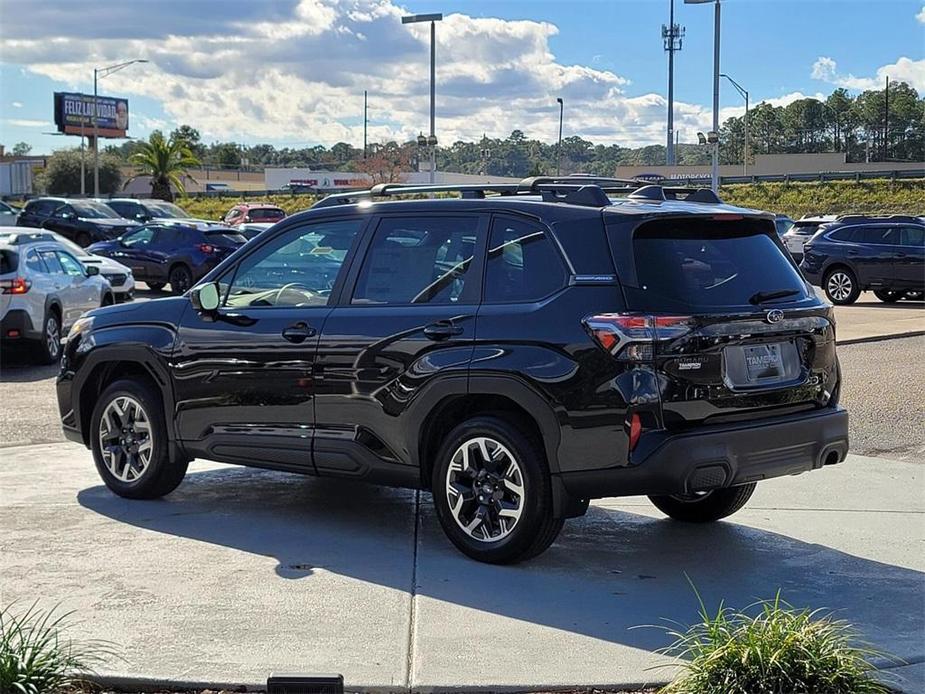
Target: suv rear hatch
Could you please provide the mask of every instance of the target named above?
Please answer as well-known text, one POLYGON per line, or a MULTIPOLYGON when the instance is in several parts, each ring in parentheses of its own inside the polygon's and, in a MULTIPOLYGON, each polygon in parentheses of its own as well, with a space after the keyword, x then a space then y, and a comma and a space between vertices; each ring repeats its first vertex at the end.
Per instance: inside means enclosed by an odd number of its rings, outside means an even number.
POLYGON ((656 371, 659 384, 663 425, 671 429, 704 423, 721 423, 815 408, 830 402, 838 380, 834 343, 834 319, 832 308, 820 301, 781 248, 772 219, 733 215, 670 217, 642 223, 608 225, 608 235, 624 295, 626 311, 610 318, 621 337, 614 356, 656 371))

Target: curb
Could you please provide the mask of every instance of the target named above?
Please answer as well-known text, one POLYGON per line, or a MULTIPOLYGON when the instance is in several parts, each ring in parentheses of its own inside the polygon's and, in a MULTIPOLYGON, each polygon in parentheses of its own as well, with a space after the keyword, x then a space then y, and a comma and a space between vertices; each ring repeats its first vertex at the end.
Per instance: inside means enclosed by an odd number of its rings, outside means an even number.
MULTIPOLYGON (((634 692, 645 689, 659 689, 667 685, 666 681, 612 684, 559 685, 460 685, 456 686, 438 685, 419 687, 372 685, 352 685, 345 682, 344 691, 359 694, 517 694, 533 692, 587 692, 598 691, 621 692, 634 692)), ((119 674, 105 675, 96 674, 84 676, 85 681, 110 690, 129 692, 187 692, 209 690, 213 692, 266 692, 266 684, 202 681, 123 675, 119 674)))
POLYGON ((925 330, 907 332, 879 335, 861 337, 857 338, 852 338, 841 340, 836 339, 836 346, 843 346, 847 345, 860 344, 891 340, 904 338, 917 337, 925 335, 925 330))

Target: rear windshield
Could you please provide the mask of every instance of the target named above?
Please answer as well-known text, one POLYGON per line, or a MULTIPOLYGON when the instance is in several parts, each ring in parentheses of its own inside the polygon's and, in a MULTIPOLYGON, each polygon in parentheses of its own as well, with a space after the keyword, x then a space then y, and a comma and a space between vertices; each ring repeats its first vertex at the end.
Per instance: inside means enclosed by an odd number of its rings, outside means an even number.
POLYGON ((796 222, 790 230, 794 233, 802 235, 812 235, 817 231, 822 224, 821 222, 796 222))
POLYGON ((624 291, 629 309, 657 313, 680 311, 694 313, 729 307, 750 307, 758 294, 795 289, 792 295, 776 299, 771 304, 783 304, 808 298, 807 288, 801 276, 770 235, 774 231, 759 222, 698 220, 666 220, 645 224, 634 233, 632 247, 636 276, 635 286, 624 281, 624 291))
POLYGON ((18 254, 14 251, 6 249, 0 249, 0 275, 10 274, 16 272, 18 265, 18 254))
POLYGON ((143 203, 147 210, 155 216, 170 218, 188 218, 189 214, 184 210, 175 204, 164 201, 148 202, 143 203))
POLYGON ((261 221, 280 220, 286 215, 281 209, 267 208, 252 208, 247 213, 251 221, 257 222, 261 221))
POLYGON ((204 232, 209 239, 215 241, 227 241, 236 244, 242 244, 246 242, 247 238, 236 231, 220 229, 211 229, 204 232))

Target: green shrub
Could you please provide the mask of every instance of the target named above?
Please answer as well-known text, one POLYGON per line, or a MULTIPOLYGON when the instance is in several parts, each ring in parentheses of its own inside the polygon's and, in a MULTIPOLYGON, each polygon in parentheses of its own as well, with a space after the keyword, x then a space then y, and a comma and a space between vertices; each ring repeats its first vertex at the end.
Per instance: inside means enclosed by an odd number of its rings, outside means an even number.
POLYGON ((734 611, 721 604, 715 614, 709 614, 699 597, 701 622, 681 631, 667 630, 677 640, 664 652, 685 659, 683 674, 661 691, 665 694, 877 694, 889 692, 889 688, 871 677, 876 672, 869 659, 883 654, 857 645, 857 634, 848 624, 816 610, 795 609, 781 600, 779 592, 774 600, 757 603, 745 611, 734 611))
POLYGON ((114 654, 107 644, 100 642, 75 643, 62 637, 62 632, 69 626, 68 621, 71 613, 57 614, 55 609, 43 611, 34 603, 19 616, 14 615, 9 607, 0 609, 0 693, 43 694, 61 691, 65 687, 79 686, 83 681, 82 677, 90 673, 93 667, 102 663, 105 658, 114 654))

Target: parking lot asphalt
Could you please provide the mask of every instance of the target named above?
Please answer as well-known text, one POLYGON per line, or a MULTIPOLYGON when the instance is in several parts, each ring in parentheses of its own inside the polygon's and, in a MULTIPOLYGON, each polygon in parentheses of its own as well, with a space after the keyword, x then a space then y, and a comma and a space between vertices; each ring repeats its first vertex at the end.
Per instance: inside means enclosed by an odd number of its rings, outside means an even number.
MULTIPOLYGON (((103 671, 169 679, 260 684, 270 671, 343 672, 349 688, 383 691, 429 691, 467 687, 530 689, 558 686, 637 685, 670 679, 675 662, 658 652, 670 639, 657 625, 695 620, 698 605, 688 577, 711 608, 721 600, 737 608, 777 593, 796 606, 823 607, 852 622, 871 644, 911 663, 925 662, 925 552, 925 474, 921 465, 851 455, 846 463, 797 477, 763 482, 747 507, 726 522, 694 527, 665 520, 643 497, 595 502, 585 518, 572 520, 550 550, 532 562, 508 568, 478 564, 460 555, 441 534, 427 494, 196 462, 179 490, 159 501, 120 500, 100 484, 87 451, 68 442, 4 449, 0 465, 0 579, 4 603, 35 600, 74 611, 80 637, 109 640, 124 660, 111 661, 103 671)), ((906 691, 923 691, 925 681, 899 682, 906 691)))

